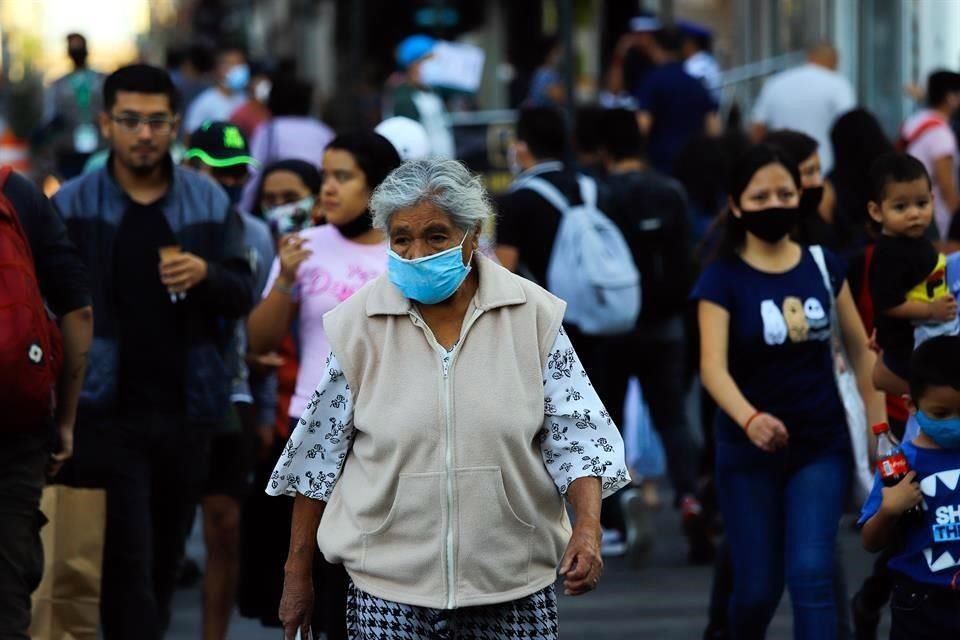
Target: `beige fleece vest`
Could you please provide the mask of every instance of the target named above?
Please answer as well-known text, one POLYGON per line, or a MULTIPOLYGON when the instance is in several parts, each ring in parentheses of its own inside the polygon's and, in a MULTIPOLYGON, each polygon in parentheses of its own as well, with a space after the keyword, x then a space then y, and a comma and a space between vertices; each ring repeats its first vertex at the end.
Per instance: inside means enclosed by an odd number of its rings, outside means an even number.
POLYGON ((547 292, 476 253, 474 263, 479 272, 479 289, 467 312, 460 340, 445 371, 440 349, 427 326, 384 274, 325 316, 325 329, 353 393, 356 437, 317 531, 319 548, 330 562, 342 562, 358 589, 391 601, 441 610, 504 602, 524 597, 552 584, 571 531, 563 500, 544 465, 539 442, 544 419, 543 368, 562 321, 565 304, 547 292))

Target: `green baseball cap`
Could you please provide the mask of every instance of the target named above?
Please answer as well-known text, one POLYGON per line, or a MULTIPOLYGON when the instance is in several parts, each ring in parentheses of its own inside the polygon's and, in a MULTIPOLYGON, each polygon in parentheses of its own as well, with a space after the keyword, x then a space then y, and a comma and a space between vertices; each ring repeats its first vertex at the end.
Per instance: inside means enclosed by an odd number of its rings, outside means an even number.
POLYGON ((196 158, 211 167, 218 168, 232 167, 239 165, 252 165, 257 163, 249 153, 248 143, 241 130, 235 124, 224 122, 212 122, 208 121, 199 127, 190 137, 190 143, 184 158, 189 159, 196 158))

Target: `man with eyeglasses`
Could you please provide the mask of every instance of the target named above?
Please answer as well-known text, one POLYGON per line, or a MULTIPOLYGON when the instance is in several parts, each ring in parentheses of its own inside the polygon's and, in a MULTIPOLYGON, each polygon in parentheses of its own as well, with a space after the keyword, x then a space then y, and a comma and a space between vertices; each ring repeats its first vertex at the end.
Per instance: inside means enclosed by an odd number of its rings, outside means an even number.
POLYGON ((66 183, 53 200, 91 273, 94 312, 98 318, 76 431, 75 457, 66 473, 70 484, 107 489, 108 508, 101 605, 104 638, 161 638, 168 623, 179 558, 206 473, 211 430, 223 421, 229 398, 229 379, 223 363, 234 320, 247 313, 253 301, 253 280, 243 239, 244 227, 223 190, 207 178, 172 163, 169 152, 179 126, 177 93, 166 71, 145 64, 123 67, 105 80, 99 126, 112 151, 106 166, 66 183))

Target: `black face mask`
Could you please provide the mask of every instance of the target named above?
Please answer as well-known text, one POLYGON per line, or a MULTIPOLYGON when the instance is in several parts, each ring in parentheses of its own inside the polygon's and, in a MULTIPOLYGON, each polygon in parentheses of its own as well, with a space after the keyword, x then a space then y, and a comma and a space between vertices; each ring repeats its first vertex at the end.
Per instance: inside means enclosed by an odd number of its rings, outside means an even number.
POLYGON ((824 186, 804 188, 801 194, 799 207, 803 215, 812 214, 817 214, 824 192, 824 186))
POLYGON ((77 67, 81 67, 85 65, 87 59, 88 53, 86 49, 80 48, 72 48, 68 50, 68 55, 77 67))
POLYGON ((779 241, 794 229, 798 223, 801 209, 797 207, 790 208, 778 207, 772 207, 754 211, 743 211, 741 219, 746 230, 758 238, 769 243, 775 243, 779 241))
POLYGON ((348 239, 355 238, 369 231, 373 228, 373 224, 372 217, 368 209, 363 212, 363 213, 353 220, 344 224, 335 226, 342 236, 348 239))

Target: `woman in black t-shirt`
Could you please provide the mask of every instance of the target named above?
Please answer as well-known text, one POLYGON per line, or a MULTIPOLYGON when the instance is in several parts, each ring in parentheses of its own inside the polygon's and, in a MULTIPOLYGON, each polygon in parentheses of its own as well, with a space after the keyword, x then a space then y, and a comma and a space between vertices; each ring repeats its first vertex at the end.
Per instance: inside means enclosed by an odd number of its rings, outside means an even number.
POLYGON ((721 407, 716 426, 716 486, 733 563, 734 589, 730 604, 729 633, 739 640, 763 639, 787 581, 794 608, 794 637, 800 640, 837 638, 839 624, 833 589, 835 538, 850 476, 850 442, 833 370, 831 308, 836 308, 841 331, 872 421, 884 419, 883 398, 872 389, 871 376, 874 360, 838 260, 824 251, 823 268, 827 273, 828 288, 814 254, 788 237, 799 217, 800 177, 795 164, 768 146, 749 149, 733 171, 730 192, 731 201, 717 258, 703 273, 691 297, 698 300, 703 384, 721 407))

